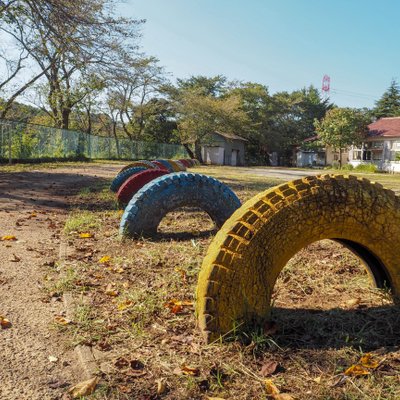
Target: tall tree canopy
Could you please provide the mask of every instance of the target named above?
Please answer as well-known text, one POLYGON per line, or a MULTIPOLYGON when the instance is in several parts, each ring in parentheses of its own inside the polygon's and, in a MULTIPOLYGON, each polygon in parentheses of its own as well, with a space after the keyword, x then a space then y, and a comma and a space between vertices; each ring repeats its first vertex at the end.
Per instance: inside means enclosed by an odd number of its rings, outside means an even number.
POLYGON ((393 117, 400 116, 400 89, 399 85, 396 80, 393 79, 388 89, 384 92, 382 96, 376 103, 375 107, 373 111, 373 115, 377 118, 388 117, 393 117))

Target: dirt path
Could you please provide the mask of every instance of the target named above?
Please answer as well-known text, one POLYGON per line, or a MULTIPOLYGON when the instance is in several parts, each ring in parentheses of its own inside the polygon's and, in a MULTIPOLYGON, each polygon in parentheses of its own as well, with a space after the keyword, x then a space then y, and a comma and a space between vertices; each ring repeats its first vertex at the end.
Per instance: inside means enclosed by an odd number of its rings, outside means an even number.
MULTIPOLYGON (((9 319, 12 324, 12 328, 0 330, 0 398, 6 400, 60 399, 67 387, 82 380, 72 349, 67 349, 65 339, 55 326, 54 317, 63 313, 63 303, 57 298, 50 298, 43 289, 49 269, 59 259, 60 235, 71 199, 81 187, 98 182, 100 178, 91 171, 67 169, 69 170, 39 171, 19 173, 0 173, 0 237, 7 235, 14 235, 18 241, 0 241, 0 314, 9 319), (50 355, 58 360, 49 360, 50 355)), ((100 168, 97 173, 106 177, 108 173, 100 168)))

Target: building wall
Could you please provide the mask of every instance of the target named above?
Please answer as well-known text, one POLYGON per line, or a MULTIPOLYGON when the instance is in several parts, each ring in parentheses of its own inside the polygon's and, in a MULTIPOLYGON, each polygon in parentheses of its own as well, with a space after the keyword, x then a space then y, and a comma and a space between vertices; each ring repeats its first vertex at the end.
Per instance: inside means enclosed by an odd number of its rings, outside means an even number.
POLYGON ((206 164, 221 165, 221 160, 218 158, 223 150, 223 165, 232 165, 232 151, 238 151, 237 166, 241 166, 245 165, 245 143, 240 140, 228 140, 223 137, 219 135, 213 135, 211 140, 209 144, 202 144, 201 149, 203 160, 206 164))

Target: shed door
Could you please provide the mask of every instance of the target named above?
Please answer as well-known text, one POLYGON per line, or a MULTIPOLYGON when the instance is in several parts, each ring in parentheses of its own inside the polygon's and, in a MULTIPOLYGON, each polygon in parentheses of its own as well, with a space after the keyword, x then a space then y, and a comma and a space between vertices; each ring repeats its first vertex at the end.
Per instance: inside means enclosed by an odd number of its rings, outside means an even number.
POLYGON ((223 165, 224 163, 224 148, 222 147, 206 147, 206 162, 211 164, 218 165, 223 165))
POLYGON ((231 163, 232 166, 237 166, 238 156, 239 150, 232 150, 231 163))

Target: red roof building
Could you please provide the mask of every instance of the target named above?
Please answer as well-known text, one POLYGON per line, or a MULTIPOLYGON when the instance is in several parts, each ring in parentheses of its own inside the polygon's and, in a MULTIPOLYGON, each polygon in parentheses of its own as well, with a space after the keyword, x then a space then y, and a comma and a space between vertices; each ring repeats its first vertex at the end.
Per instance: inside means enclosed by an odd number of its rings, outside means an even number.
POLYGON ((382 118, 368 125, 369 131, 367 135, 370 138, 376 137, 385 138, 400 138, 400 117, 390 117, 386 118, 382 118))

